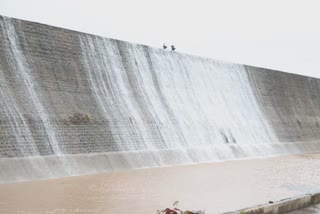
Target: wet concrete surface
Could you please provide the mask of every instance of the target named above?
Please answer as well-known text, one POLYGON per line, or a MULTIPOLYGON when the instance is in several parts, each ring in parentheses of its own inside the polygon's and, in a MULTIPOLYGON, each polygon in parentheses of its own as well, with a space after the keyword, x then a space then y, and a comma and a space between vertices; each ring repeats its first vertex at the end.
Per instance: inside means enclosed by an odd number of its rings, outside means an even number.
POLYGON ((320 204, 315 204, 317 205, 313 205, 300 210, 298 210, 288 213, 291 214, 319 214, 320 212, 320 204))

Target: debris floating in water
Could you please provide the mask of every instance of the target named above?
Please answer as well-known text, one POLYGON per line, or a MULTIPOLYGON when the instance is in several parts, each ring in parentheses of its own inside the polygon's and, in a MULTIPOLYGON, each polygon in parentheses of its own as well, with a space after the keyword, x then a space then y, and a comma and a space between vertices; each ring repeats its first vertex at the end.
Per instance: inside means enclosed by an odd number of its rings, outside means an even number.
POLYGON ((199 211, 188 211, 190 210, 182 211, 181 209, 177 208, 179 201, 175 201, 173 204, 173 207, 175 208, 167 208, 163 210, 158 210, 157 213, 160 214, 205 214, 205 211, 197 210, 199 211))

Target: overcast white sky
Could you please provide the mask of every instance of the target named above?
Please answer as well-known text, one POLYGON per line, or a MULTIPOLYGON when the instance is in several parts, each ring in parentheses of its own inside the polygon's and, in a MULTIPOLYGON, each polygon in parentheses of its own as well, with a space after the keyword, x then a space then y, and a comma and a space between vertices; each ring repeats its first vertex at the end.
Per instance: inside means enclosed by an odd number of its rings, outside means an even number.
POLYGON ((24 19, 90 33, 132 42, 149 45, 155 47, 162 47, 163 42, 176 45, 178 51, 227 61, 253 65, 316 77, 320 77, 320 1, 304 0, 299 1, 291 0, 223 0, 219 1, 209 0, 157 0, 50 0, 0 0, 0 14, 7 16, 24 19))

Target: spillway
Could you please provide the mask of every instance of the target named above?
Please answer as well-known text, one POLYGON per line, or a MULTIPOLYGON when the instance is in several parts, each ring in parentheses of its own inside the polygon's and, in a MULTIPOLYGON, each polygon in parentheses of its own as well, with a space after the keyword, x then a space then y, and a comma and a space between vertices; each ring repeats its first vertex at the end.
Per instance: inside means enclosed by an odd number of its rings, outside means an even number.
POLYGON ((313 78, 239 64, 223 62, 211 59, 158 49, 41 24, 0 16, 0 183, 59 177, 149 167, 169 166, 179 164, 191 164, 234 159, 260 157, 307 152, 319 152, 320 146, 320 80, 313 78))

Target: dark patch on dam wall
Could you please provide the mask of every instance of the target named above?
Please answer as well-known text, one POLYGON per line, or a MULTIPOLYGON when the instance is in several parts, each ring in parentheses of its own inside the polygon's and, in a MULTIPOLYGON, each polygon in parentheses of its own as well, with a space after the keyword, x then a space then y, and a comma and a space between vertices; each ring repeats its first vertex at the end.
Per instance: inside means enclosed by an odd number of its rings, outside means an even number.
MULTIPOLYGON (((162 83, 158 78, 153 63, 158 52, 165 57, 167 63, 172 67, 169 56, 176 61, 180 70, 188 81, 185 86, 187 93, 194 93, 195 98, 198 94, 188 87, 188 83, 194 81, 187 71, 194 64, 180 63, 186 58, 194 58, 198 61, 209 64, 215 60, 168 52, 138 45, 133 45, 144 53, 143 58, 147 63, 140 62, 130 43, 110 39, 110 50, 114 51, 114 57, 120 61, 119 66, 124 68, 123 78, 128 80, 137 114, 141 115, 142 121, 146 126, 141 128, 131 116, 121 116, 115 119, 112 109, 122 107, 118 106, 106 105, 103 110, 95 98, 82 57, 80 35, 99 41, 105 39, 95 36, 32 22, 10 19, 15 29, 17 40, 21 52, 36 84, 35 88, 43 107, 47 111, 50 124, 54 129, 62 154, 100 153, 105 152, 141 150, 145 149, 148 142, 153 142, 151 149, 164 149, 173 147, 174 142, 179 141, 186 145, 186 137, 182 134, 181 127, 187 127, 191 133, 194 128, 188 126, 190 121, 178 122, 174 116, 180 109, 171 109, 168 99, 162 90, 166 83, 162 83), (155 93, 159 99, 158 107, 163 109, 163 115, 169 115, 168 126, 161 119, 154 116, 153 111, 156 107, 151 105, 150 97, 144 96, 146 89, 142 86, 139 67, 144 66, 150 71, 150 82, 154 85, 155 93), (105 108, 111 114, 106 117, 105 108), (126 129, 125 135, 118 129, 126 129), (140 133, 145 133, 146 137, 142 139, 140 133)), ((249 66, 245 66, 251 84, 260 108, 270 124, 270 128, 274 131, 281 142, 314 141, 320 139, 319 117, 320 113, 320 83, 318 79, 288 74, 281 72, 249 66)), ((39 152, 40 156, 55 154, 44 127, 45 119, 41 117, 35 107, 35 102, 26 92, 25 87, 21 87, 25 80, 17 73, 19 69, 13 60, 16 56, 10 48, 12 42, 8 37, 8 29, 0 26, 0 68, 2 72, 0 78, 1 99, 0 106, 0 158, 9 157, 35 156, 28 140, 30 138, 39 152), (29 129, 19 141, 19 129, 29 129), (31 136, 24 136, 27 132, 31 136)), ((238 144, 239 140, 232 130, 225 129, 229 131, 218 136, 224 144, 238 144)), ((213 127, 207 127, 206 118, 201 118, 203 123, 197 125, 209 130, 203 133, 220 132, 225 128, 213 127)), ((105 86, 107 91, 115 90, 111 86, 113 80, 102 74, 101 78, 108 82, 105 86)), ((101 53, 95 53, 94 57, 101 65, 105 62, 101 53)), ((0 16, 0 22, 5 23, 4 18, 0 16)), ((178 103, 182 101, 169 98, 178 103)), ((211 139, 209 133, 205 138, 211 139)), ((112 72, 121 72, 116 69, 112 72)), ((209 90, 208 97, 212 96, 209 90)), ((113 60, 107 55, 108 60, 113 60)))
POLYGON ((277 71, 250 66, 245 66, 251 84, 254 91, 260 107, 263 111, 280 141, 285 142, 316 141, 320 139, 320 129, 319 125, 320 121, 320 81, 319 79, 277 71))

